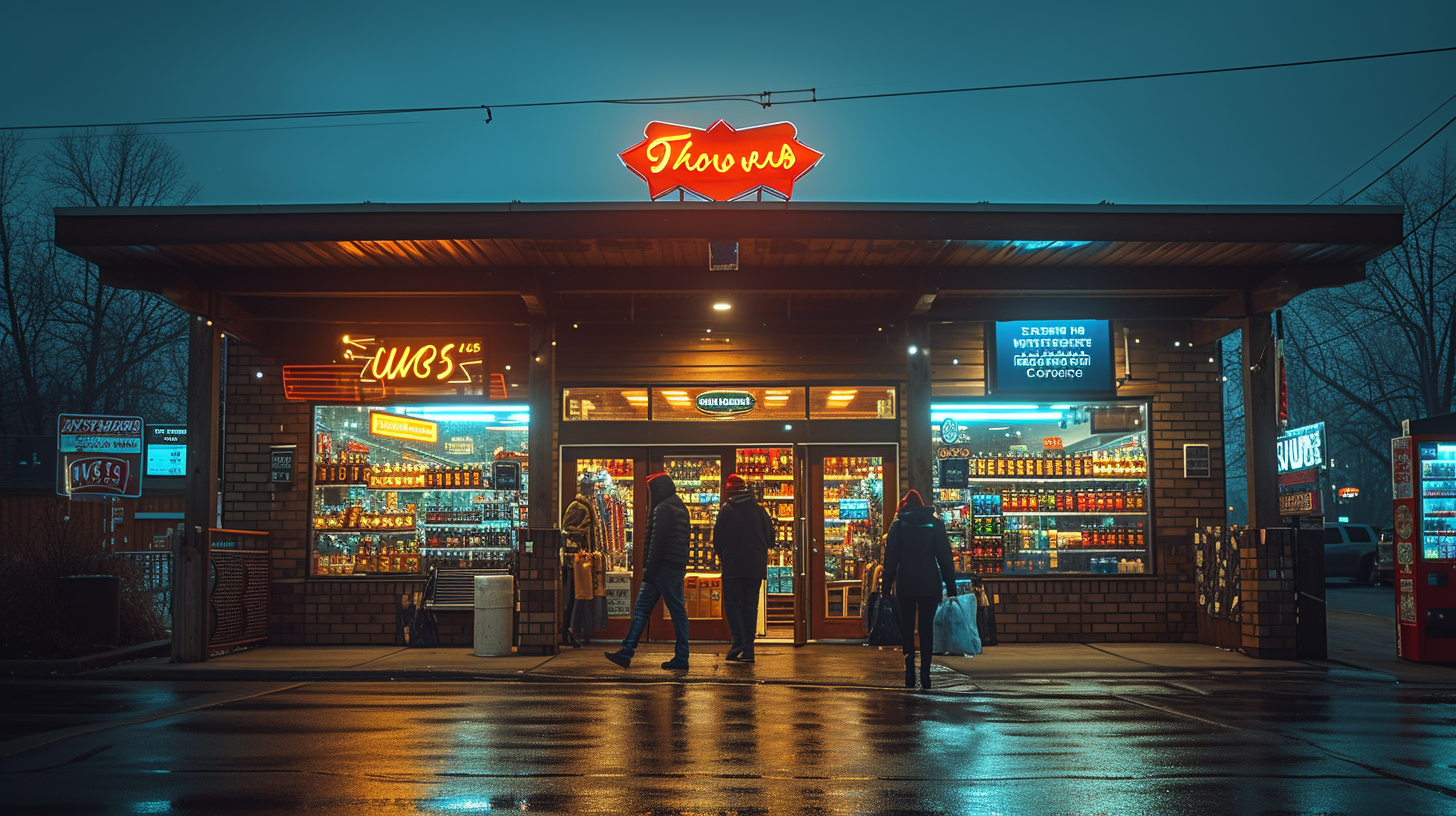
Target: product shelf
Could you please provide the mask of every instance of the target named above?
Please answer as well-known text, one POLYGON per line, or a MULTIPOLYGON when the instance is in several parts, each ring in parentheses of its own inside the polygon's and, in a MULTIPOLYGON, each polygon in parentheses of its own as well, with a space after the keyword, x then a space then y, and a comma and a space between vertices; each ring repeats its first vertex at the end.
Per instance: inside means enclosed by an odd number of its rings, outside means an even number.
POLYGON ((1019 516, 1060 516, 1093 517, 1121 516, 1144 517, 1148 515, 1147 511, 1108 511, 1104 512, 1090 511, 1007 511, 1001 514, 1008 517, 1019 516))

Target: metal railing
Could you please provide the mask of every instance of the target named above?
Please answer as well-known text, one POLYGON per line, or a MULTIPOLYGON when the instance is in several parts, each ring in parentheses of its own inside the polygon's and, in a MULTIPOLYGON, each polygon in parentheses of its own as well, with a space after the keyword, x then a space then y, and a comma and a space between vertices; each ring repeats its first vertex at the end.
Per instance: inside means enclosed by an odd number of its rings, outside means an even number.
POLYGON ((149 597, 154 608, 170 629, 171 622, 172 574, 173 554, 169 551, 125 551, 116 553, 122 560, 123 567, 122 586, 123 593, 149 597))

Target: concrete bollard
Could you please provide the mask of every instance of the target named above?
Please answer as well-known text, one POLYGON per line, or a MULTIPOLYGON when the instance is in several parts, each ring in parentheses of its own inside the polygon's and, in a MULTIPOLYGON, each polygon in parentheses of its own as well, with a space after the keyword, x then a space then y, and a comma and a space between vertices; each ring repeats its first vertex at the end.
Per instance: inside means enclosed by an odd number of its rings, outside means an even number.
POLYGON ((510 575, 481 575, 474 578, 474 655, 484 657, 511 655, 514 602, 514 578, 510 575))

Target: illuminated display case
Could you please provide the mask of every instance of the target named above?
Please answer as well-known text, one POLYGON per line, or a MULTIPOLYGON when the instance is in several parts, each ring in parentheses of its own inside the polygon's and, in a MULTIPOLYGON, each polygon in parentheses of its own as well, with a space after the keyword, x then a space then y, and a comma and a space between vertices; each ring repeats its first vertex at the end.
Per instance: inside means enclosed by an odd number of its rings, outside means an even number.
POLYGON ((602 549, 605 557, 607 614, 612 618, 630 618, 632 601, 630 593, 634 534, 634 460, 627 458, 593 458, 576 460, 576 478, 589 474, 596 488, 593 497, 602 527, 602 549))
POLYGON ((1141 574, 1149 571, 1151 542, 1146 405, 1118 404, 970 404, 933 406, 937 462, 934 474, 937 510, 946 521, 957 573, 989 575, 1098 574, 1141 574))
POLYGON ((883 498, 884 460, 877 456, 855 456, 851 457, 826 457, 823 466, 822 491, 824 534, 823 542, 825 583, 824 614, 826 618, 859 618, 863 579, 866 564, 880 553, 883 498))
POLYGON ((428 567, 509 569, 524 525, 525 457, 529 419, 525 406, 413 405, 380 407, 318 405, 314 410, 310 576, 417 575, 428 567), (512 462, 522 470, 519 483, 506 490, 495 490, 496 462, 512 462))

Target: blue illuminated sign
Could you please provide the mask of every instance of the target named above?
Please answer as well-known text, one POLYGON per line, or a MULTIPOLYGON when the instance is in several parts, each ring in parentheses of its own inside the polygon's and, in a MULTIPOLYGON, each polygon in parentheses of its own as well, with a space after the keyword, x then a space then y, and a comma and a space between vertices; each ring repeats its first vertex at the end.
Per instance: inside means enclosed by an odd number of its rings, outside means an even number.
POLYGON ((1111 395, 1115 389, 1113 379, 1114 362, 1109 320, 1039 320, 1029 321, 997 322, 995 326, 995 349, 994 392, 998 394, 1057 395, 1111 395))

